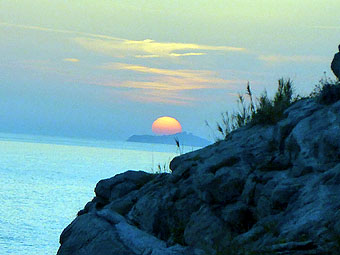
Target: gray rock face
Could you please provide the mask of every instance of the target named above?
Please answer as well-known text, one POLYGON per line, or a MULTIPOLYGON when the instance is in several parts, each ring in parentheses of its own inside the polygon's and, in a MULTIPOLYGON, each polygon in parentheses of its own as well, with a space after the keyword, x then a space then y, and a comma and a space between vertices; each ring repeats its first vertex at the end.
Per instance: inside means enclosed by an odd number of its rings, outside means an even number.
POLYGON ((325 106, 308 99, 299 101, 286 110, 287 118, 272 126, 258 126, 242 128, 232 133, 227 140, 218 142, 205 148, 175 158, 170 165, 173 173, 156 175, 143 172, 129 171, 98 183, 95 190, 96 196, 78 215, 80 215, 61 233, 59 255, 79 254, 104 255, 110 254, 121 255, 143 255, 212 254, 339 254, 340 244, 340 102, 325 106))

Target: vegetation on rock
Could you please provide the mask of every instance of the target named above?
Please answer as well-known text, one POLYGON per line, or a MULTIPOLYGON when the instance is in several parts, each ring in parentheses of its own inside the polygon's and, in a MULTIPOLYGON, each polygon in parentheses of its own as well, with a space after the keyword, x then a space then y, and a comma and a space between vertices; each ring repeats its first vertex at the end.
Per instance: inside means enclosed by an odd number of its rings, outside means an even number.
POLYGON ((239 94, 237 102, 239 106, 239 111, 231 114, 228 112, 222 113, 222 118, 221 122, 217 122, 217 130, 225 140, 231 132, 240 128, 248 125, 252 126, 257 125, 273 125, 284 118, 286 116, 284 112, 291 104, 303 99, 310 98, 314 98, 318 103, 328 105, 340 100, 340 82, 337 80, 332 80, 324 76, 315 87, 312 93, 307 97, 302 97, 298 95, 293 98, 294 90, 292 79, 286 79, 282 78, 278 80, 278 87, 273 99, 269 98, 265 90, 262 95, 254 100, 249 82, 248 81, 246 95, 249 100, 249 104, 247 106, 244 95, 239 94))

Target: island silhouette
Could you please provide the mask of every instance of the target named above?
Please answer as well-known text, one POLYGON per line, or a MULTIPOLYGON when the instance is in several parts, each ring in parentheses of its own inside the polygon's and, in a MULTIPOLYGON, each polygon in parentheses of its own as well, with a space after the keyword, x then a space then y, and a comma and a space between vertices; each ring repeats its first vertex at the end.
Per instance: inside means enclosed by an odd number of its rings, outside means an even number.
POLYGON ((178 133, 171 135, 163 135, 159 136, 153 135, 133 135, 127 139, 127 141, 132 142, 148 143, 167 144, 171 144, 176 145, 176 140, 179 141, 179 145, 198 147, 204 147, 208 145, 212 144, 212 142, 205 139, 186 132, 180 132, 182 133, 178 133))

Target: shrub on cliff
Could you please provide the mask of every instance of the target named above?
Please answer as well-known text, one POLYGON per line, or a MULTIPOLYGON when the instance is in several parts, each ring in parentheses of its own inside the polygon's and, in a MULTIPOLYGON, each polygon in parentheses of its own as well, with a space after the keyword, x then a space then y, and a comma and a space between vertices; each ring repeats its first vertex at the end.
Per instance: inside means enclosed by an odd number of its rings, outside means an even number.
POLYGON ((239 95, 238 98, 239 112, 233 114, 229 114, 228 112, 222 114, 222 122, 217 124, 217 129, 222 135, 225 139, 233 131, 241 127, 248 125, 271 125, 276 123, 284 117, 284 111, 290 106, 293 101, 293 88, 292 81, 289 79, 286 80, 282 78, 278 80, 278 87, 274 97, 274 99, 269 99, 266 91, 257 99, 257 103, 254 103, 253 95, 249 83, 248 83, 247 87, 247 92, 246 94, 249 98, 249 105, 246 105, 243 95, 239 95))
POLYGON ((338 80, 333 80, 324 76, 319 82, 319 84, 315 86, 314 90, 312 92, 309 97, 314 98, 316 98, 317 102, 321 104, 329 105, 336 102, 340 100, 340 81, 338 80))
MULTIPOLYGON (((278 80, 278 87, 273 99, 269 99, 266 91, 258 98, 256 103, 254 103, 253 95, 249 84, 248 82, 246 95, 248 96, 250 104, 246 105, 244 96, 239 94, 237 102, 240 110, 236 113, 231 114, 227 112, 222 113, 222 121, 217 123, 217 129, 224 138, 228 137, 231 132, 241 127, 248 125, 273 125, 284 118, 284 111, 294 102, 302 98, 303 97, 297 97, 293 98, 293 87, 291 79, 284 79, 282 78, 278 80)), ((340 80, 332 80, 325 75, 319 82, 309 96, 303 98, 305 98, 314 98, 318 103, 328 105, 332 104, 340 100, 340 80)))
POLYGON ((273 100, 269 99, 266 92, 259 98, 259 102, 255 110, 252 114, 251 119, 251 124, 254 125, 269 125, 277 123, 279 120, 283 119, 284 115, 284 111, 292 104, 293 88, 291 79, 285 80, 283 78, 278 81, 278 88, 273 100))

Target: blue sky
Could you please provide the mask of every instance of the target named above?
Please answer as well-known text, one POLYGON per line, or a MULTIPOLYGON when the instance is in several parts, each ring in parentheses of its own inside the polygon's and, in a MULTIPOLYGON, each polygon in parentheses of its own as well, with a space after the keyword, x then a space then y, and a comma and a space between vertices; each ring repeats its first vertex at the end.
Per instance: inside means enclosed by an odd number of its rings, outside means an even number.
POLYGON ((237 110, 236 99, 237 94, 244 91, 248 80, 257 96, 266 88, 270 96, 275 91, 278 79, 282 77, 293 79, 297 93, 308 94, 325 72, 332 77, 329 65, 339 43, 340 21, 338 17, 339 1, 327 0, 289 1, 249 0, 229 1, 219 0, 155 1, 109 1, 103 0, 93 1, 1 0, 0 5, 0 132, 27 133, 62 136, 71 136, 104 139, 125 139, 132 134, 151 134, 152 121, 161 116, 172 116, 179 120, 184 130, 206 138, 212 138, 211 132, 205 125, 205 120, 213 124, 220 119, 220 112, 237 110))

